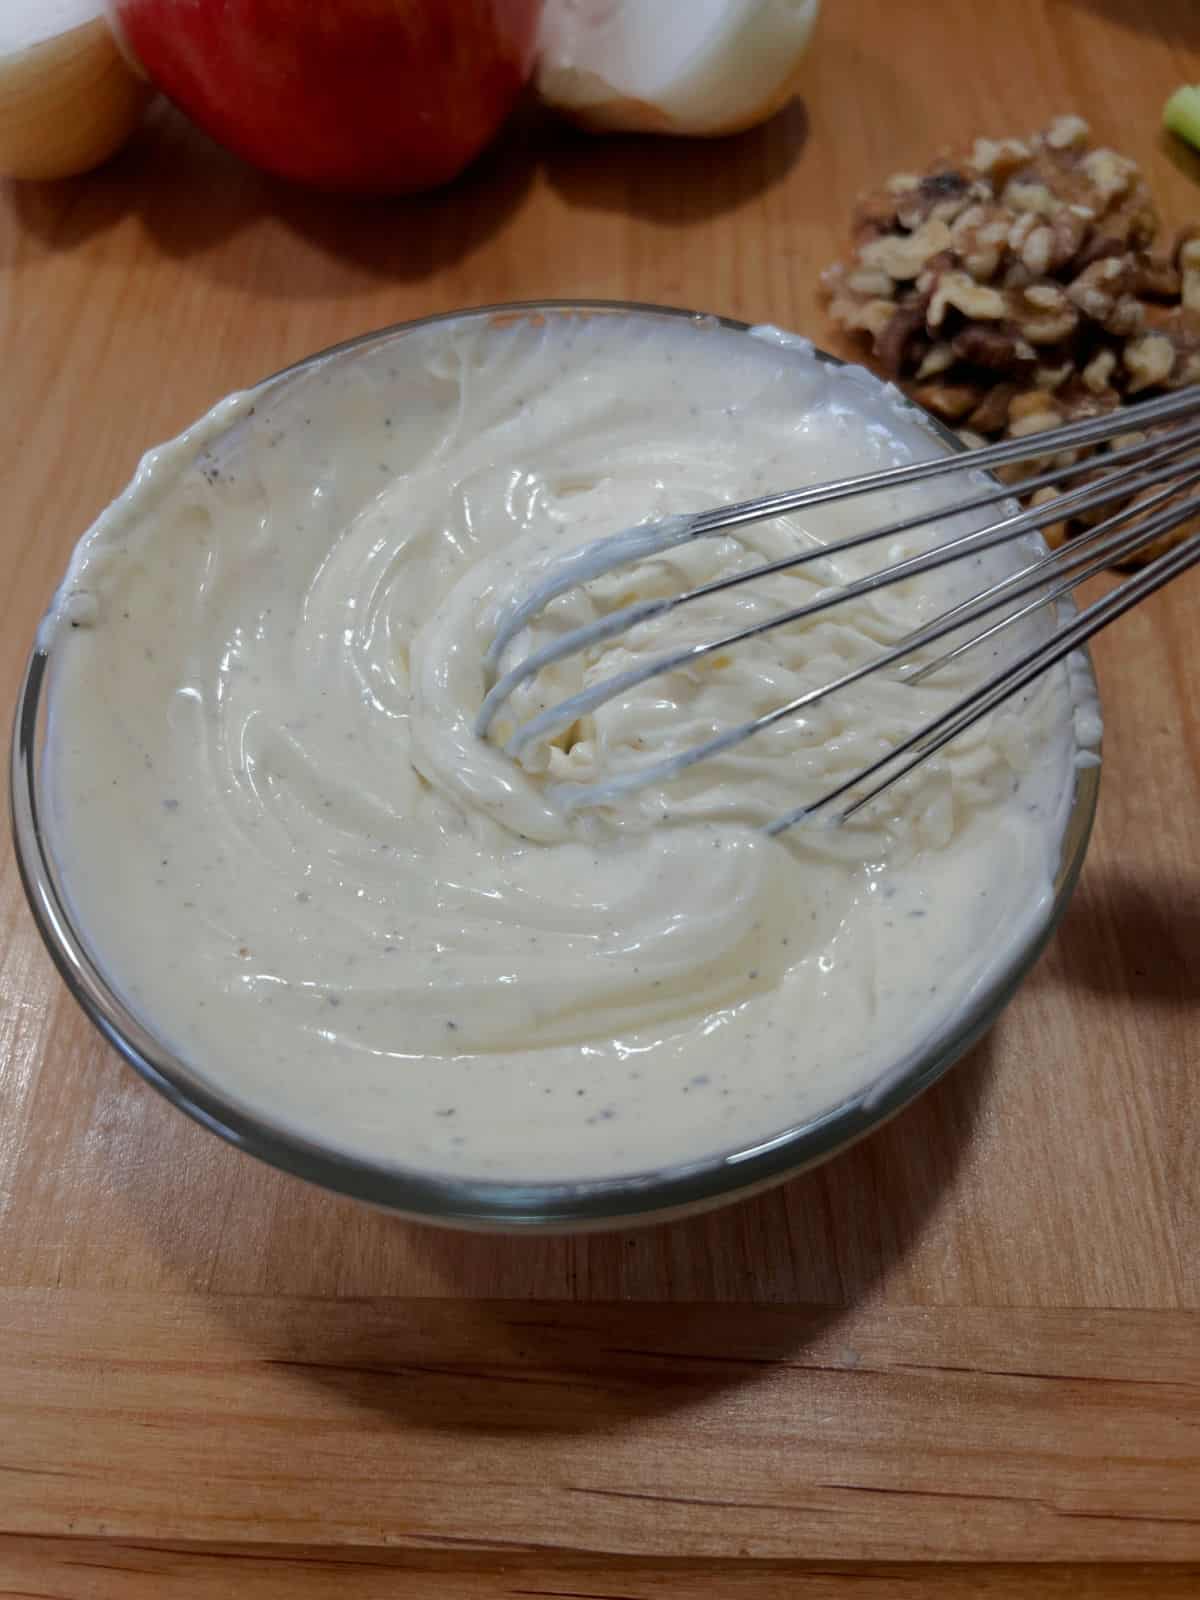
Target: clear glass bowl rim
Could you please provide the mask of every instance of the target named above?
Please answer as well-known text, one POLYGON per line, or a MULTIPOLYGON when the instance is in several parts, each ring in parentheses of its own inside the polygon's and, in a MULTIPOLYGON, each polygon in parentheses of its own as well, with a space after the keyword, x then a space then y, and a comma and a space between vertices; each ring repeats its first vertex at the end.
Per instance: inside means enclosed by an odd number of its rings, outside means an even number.
MULTIPOLYGON (((887 1121, 937 1080, 989 1029, 1045 946, 1066 909, 1086 853, 1099 790, 1099 764, 1079 768, 1051 905, 1041 924, 978 995, 975 1004, 892 1068, 878 1093, 868 1087, 826 1111, 749 1148, 729 1149, 695 1162, 617 1177, 576 1182, 526 1182, 452 1178, 358 1156, 320 1143, 222 1091, 165 1047, 124 1005, 72 922, 40 822, 38 776, 44 737, 44 685, 50 654, 35 641, 18 696, 11 748, 10 799, 16 859, 37 928, 70 992, 99 1031, 138 1074, 187 1115, 238 1148, 298 1177, 412 1219, 469 1229, 518 1232, 602 1229, 692 1213, 770 1187, 832 1156, 887 1121)), ((603 299, 547 299, 467 308, 397 323, 326 348, 268 377, 255 387, 265 391, 332 358, 442 323, 553 314, 600 315, 617 314, 698 320, 748 334, 750 323, 671 306, 603 299)), ((956 436, 929 417, 931 429, 955 448, 964 448, 956 436)), ((817 358, 841 366, 839 358, 817 349, 817 358)))

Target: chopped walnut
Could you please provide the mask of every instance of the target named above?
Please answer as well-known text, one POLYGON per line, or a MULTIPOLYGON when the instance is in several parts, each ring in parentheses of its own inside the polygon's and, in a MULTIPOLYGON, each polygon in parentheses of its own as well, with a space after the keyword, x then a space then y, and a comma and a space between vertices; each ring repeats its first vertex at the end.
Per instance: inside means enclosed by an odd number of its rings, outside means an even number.
POLYGON ((1025 341, 1034 346, 1058 345, 1074 333, 1079 321, 1079 314, 1060 285, 1049 282, 1036 282, 1023 289, 1012 292, 1014 315, 1025 341))
POLYGON ((1180 298, 1182 284, 1180 268, 1166 257, 1147 254, 1137 261, 1137 273, 1133 288, 1135 293, 1142 298, 1171 301, 1180 298))
POLYGON ((1091 263, 1071 282, 1066 292, 1076 307, 1088 317, 1103 326, 1113 313, 1120 298, 1129 291, 1135 281, 1136 267, 1129 257, 1109 256, 1091 263))
MULTIPOLYGON (((1064 519, 1051 522, 1042 522, 1039 527, 1045 541, 1052 549, 1060 547, 1068 536, 1067 523, 1064 519)), ((1031 505, 1038 509, 1051 504, 1060 497, 1062 491, 1055 487, 1047 485, 1035 491, 1030 498, 1031 505)))
POLYGON ((955 346, 947 341, 934 344, 928 349, 916 371, 915 376, 918 382, 937 376, 951 367, 958 358, 955 346))
POLYGON ((1088 152, 1082 159, 1081 168, 1103 198, 1110 199, 1126 194, 1138 172, 1136 164, 1106 147, 1088 152))
POLYGON ((1008 421, 1010 403, 1018 392, 1018 385, 1011 383, 993 383, 985 392, 983 398, 968 418, 968 425, 980 435, 996 434, 1004 429, 1008 421))
POLYGON ((1049 188, 1043 183, 1018 175, 1013 177, 1005 187, 1001 197, 1005 206, 1012 211, 1035 217, 1051 218, 1055 215, 1059 207, 1059 203, 1049 188))
POLYGON ((896 281, 914 280, 930 258, 949 246, 951 237, 948 226, 940 219, 930 218, 911 234, 886 235, 872 240, 860 249, 860 259, 864 266, 881 271, 896 281))
POLYGON ((1008 433, 1011 438, 1018 439, 1061 425, 1063 420, 1059 412, 1048 410, 1033 413, 1008 423, 1008 433))
POLYGON ((1058 150, 1072 148, 1080 149, 1086 147, 1090 131, 1087 123, 1077 115, 1064 115, 1055 119, 1044 135, 1045 142, 1050 148, 1058 150))
POLYGON ((1034 369, 1033 381, 1036 388, 1049 391, 1053 391, 1063 386, 1071 377, 1075 370, 1073 361, 1067 360, 1056 366, 1041 364, 1034 369))
POLYGON ((1007 175, 1031 159, 1032 151, 1029 145, 1017 139, 992 140, 979 139, 975 142, 969 164, 983 176, 995 183, 1003 183, 1007 175))
POLYGON ((916 401, 946 421, 959 421, 974 413, 981 397, 981 391, 978 386, 970 384, 951 384, 935 381, 915 386, 911 392, 916 401))
POLYGON ((1108 318, 1102 324, 1108 332, 1121 337, 1128 337, 1140 332, 1145 325, 1146 318, 1144 305, 1133 295, 1127 294, 1120 297, 1108 318))
POLYGON ((1081 377, 1085 385, 1091 392, 1099 394, 1108 387, 1117 365, 1117 354, 1110 348, 1104 348, 1082 369, 1081 377))
MULTIPOLYGON (((1153 338, 1168 340, 1172 353, 1172 361, 1166 377, 1160 381, 1163 388, 1174 389, 1200 381, 1200 314, 1181 305, 1168 312, 1157 321, 1153 329, 1153 338)), ((1128 368, 1131 344, 1125 346, 1125 363, 1128 368)), ((1131 343, 1144 344, 1144 338, 1131 343)))
POLYGON ((877 298, 891 299, 896 294, 897 282, 881 269, 864 268, 847 275, 845 280, 846 286, 852 293, 877 298))
POLYGON ((1200 312, 1200 237, 1183 241, 1178 252, 1178 266, 1181 278, 1181 303, 1186 310, 1200 312))
POLYGON ((1129 376, 1128 393, 1136 393, 1143 389, 1163 385, 1169 377, 1174 364, 1175 350, 1171 339, 1162 333, 1147 333, 1126 344, 1123 354, 1124 367, 1129 376))
POLYGON ((888 303, 891 313, 883 327, 875 334, 875 355, 881 367, 891 377, 899 377, 904 370, 909 352, 925 327, 926 300, 924 296, 916 296, 897 306, 888 303))
POLYGON ((1069 206, 1061 209, 1051 220, 1049 225, 1050 237, 1046 271, 1057 272, 1070 265, 1077 255, 1089 231, 1091 216, 1086 207, 1069 206))
POLYGON ((998 268, 1006 247, 1011 226, 1008 214, 998 207, 975 203, 959 215, 951 226, 951 246, 961 258, 964 268, 977 281, 982 283, 992 279, 998 268))
POLYGON ((1014 397, 1009 408, 1010 432, 1019 437, 1016 429, 1021 428, 1026 432, 1034 430, 1023 425, 1037 421, 1042 428, 1063 421, 1063 412, 1049 392, 1036 387, 1014 397))
POLYGON ((1049 225, 1041 224, 1031 229, 1025 239, 1021 249, 1021 262, 1034 277, 1044 276, 1049 269, 1054 238, 1052 230, 1049 225))
POLYGON ((1016 324, 1009 321, 999 322, 979 322, 969 321, 955 336, 949 347, 955 356, 970 365, 983 368, 991 372, 1007 372, 1037 359, 1033 347, 1025 340, 1016 324))
POLYGON ((905 191, 899 197, 897 203, 897 217, 902 226, 917 231, 927 221, 953 222, 972 200, 971 181, 958 171, 948 169, 934 172, 920 179, 915 189, 905 191))
MULTIPOLYGON (((871 338, 877 363, 917 399, 972 439, 1033 434, 1065 421, 1104 414, 1134 395, 1200 382, 1200 225, 1182 231, 1170 248, 1157 247, 1160 220, 1137 164, 1112 149, 1093 145, 1086 122, 1062 115, 1032 139, 977 139, 966 158, 941 157, 923 173, 899 173, 856 208, 853 225, 854 255, 850 265, 823 276, 835 322, 871 338)), ((1012 483, 1064 456, 1051 450, 1037 461, 1004 473, 1012 483)))
POLYGON ((1087 247, 1095 258, 1105 253, 1119 253, 1129 251, 1144 251, 1152 244, 1157 234, 1158 217, 1143 183, 1135 188, 1118 206, 1108 207, 1096 223, 1094 236, 1087 247))
POLYGON ((1028 238, 1038 225, 1036 213, 1029 211, 1021 215, 1011 223, 1008 236, 1008 244, 1011 251, 1020 258, 1025 244, 1028 238))
POLYGON ((933 292, 926 315, 926 323, 931 332, 937 330, 942 324, 948 309, 952 306, 969 318, 984 320, 1003 319, 1008 313, 1008 304, 1002 292, 975 282, 965 271, 946 272, 940 277, 933 292))
POLYGON ((831 312, 846 329, 868 333, 877 340, 881 338, 896 311, 894 301, 881 299, 857 300, 843 296, 831 302, 831 312))

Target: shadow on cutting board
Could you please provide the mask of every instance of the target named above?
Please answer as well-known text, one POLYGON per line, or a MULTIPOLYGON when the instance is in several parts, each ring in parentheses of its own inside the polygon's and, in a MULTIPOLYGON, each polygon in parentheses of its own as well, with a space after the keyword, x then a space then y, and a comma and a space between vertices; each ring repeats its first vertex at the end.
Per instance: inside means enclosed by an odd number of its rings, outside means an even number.
POLYGON ((1039 981, 1057 981, 1078 992, 1123 1002, 1133 996, 1138 1002, 1185 1012, 1200 1010, 1200 971, 1194 957, 1200 941, 1200 878, 1157 873, 1133 866, 1126 870, 1091 868, 1083 876, 1056 941, 1054 956, 1039 981))
MULTIPOLYGON (((802 152, 808 131, 804 107, 794 101, 764 126, 722 140, 697 142, 628 137, 594 138, 574 131, 531 104, 521 107, 495 141, 456 181, 429 194, 392 197, 321 192, 262 174, 218 146, 161 100, 126 149, 97 172, 70 181, 13 185, 12 202, 26 230, 49 255, 67 250, 94 250, 98 271, 104 267, 103 235, 116 228, 140 227, 178 270, 211 279, 237 294, 282 301, 327 301, 362 295, 364 289, 420 286, 494 242, 535 186, 546 183, 573 208, 638 215, 678 229, 733 210, 782 180, 802 152), (253 251, 224 249, 227 243, 246 231, 253 234, 253 251)), ((489 259, 485 299, 535 297, 565 292, 527 252, 489 259)), ((400 302, 395 318, 444 309, 436 304, 400 302)), ((128 315, 154 315, 133 283, 128 315)))
MULTIPOLYGON (((239 295, 288 300, 323 300, 361 294, 364 286, 383 279, 402 283, 429 277, 486 242, 518 206, 535 172, 524 123, 517 123, 454 184, 432 195, 397 198, 322 193, 263 174, 215 144, 166 102, 158 100, 126 149, 101 169, 74 180, 13 185, 12 202, 27 230, 51 252, 89 250, 114 228, 141 227, 165 258, 160 274, 172 263, 224 284, 239 295), (254 255, 221 247, 251 229, 256 234, 254 255)), ((138 315, 136 291, 128 314, 138 315)))
MULTIPOLYGON (((764 1194, 685 1220, 560 1241, 570 1254, 570 1295, 583 1301, 704 1302, 805 1305, 828 1309, 829 1318, 869 1297, 881 1281, 901 1264, 953 1179, 986 1093, 992 1069, 991 1044, 985 1039, 946 1079, 884 1127, 832 1160, 764 1194)), ((460 1282, 477 1283, 485 1261, 509 1258, 517 1278, 521 1254, 539 1241, 495 1238, 422 1228, 410 1245, 452 1292, 460 1282)))
MULTIPOLYGON (((838 1334, 838 1323, 898 1271, 953 1184, 988 1093, 993 1053, 987 1039, 939 1084, 886 1126, 834 1160, 762 1196, 686 1221, 599 1235, 554 1238, 470 1235, 408 1224, 231 1157, 230 1213, 255 1232, 254 1253, 265 1265, 258 1292, 212 1293, 211 1307, 268 1366, 286 1369, 345 1403, 399 1426, 487 1433, 503 1428, 566 1435, 630 1424, 724 1391, 769 1380, 782 1364, 853 1371, 860 1357, 838 1334)), ((223 1268, 205 1259, 205 1237, 183 1212, 155 1202, 152 1177, 127 1184, 126 1197, 171 1276, 220 1292, 223 1268)))
POLYGON ((540 130, 539 153, 547 182, 574 209, 639 217, 665 226, 682 227, 733 211, 783 180, 801 155, 809 137, 808 113, 802 100, 792 100, 767 122, 747 131, 713 140, 674 139, 632 135, 594 135, 551 121, 540 130))
POLYGON ((1171 47, 1182 50, 1200 48, 1200 15, 1193 0, 1175 0, 1173 17, 1164 16, 1162 7, 1154 9, 1125 0, 1067 0, 1067 4, 1074 6, 1124 30, 1155 34, 1171 47))

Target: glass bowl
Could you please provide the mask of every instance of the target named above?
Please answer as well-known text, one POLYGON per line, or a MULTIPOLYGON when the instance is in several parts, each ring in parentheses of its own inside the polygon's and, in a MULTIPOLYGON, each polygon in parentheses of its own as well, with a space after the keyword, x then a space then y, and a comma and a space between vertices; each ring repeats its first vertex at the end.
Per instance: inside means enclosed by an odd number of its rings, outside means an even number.
MULTIPOLYGON (((124 1004, 105 975, 102 952, 91 949, 74 924, 40 818, 43 796, 40 776, 46 737, 46 683, 51 647, 39 638, 31 651, 16 710, 10 770, 12 816, 18 865, 36 924, 70 991, 102 1034, 144 1079, 193 1119, 239 1148, 299 1177, 411 1218, 470 1229, 571 1231, 602 1228, 687 1214, 770 1186, 828 1158, 883 1123, 941 1077, 992 1025, 1034 963, 1064 912, 1084 859, 1098 794, 1099 766, 1078 768, 1051 902, 1042 920, 977 996, 971 1010, 950 1020, 918 1050, 893 1064, 876 1089, 871 1086, 751 1147, 728 1149, 702 1160, 613 1178, 568 1182, 493 1181, 447 1178, 326 1146, 252 1107, 173 1054, 124 1004)), ((400 324, 330 348, 264 381, 257 393, 265 398, 336 355, 403 340, 415 329, 476 319, 615 314, 666 319, 697 318, 698 312, 628 302, 555 300, 478 308, 400 324)), ((750 325, 728 319, 706 319, 745 334, 750 325)), ((956 437, 932 421, 933 430, 958 449, 956 437)))

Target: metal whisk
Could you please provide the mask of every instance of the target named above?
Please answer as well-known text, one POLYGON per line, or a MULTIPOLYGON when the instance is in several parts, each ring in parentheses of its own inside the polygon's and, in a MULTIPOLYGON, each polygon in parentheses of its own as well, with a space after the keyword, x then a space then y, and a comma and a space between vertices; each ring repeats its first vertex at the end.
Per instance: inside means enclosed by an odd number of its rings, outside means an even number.
MULTIPOLYGON (((917 650, 960 633, 965 637, 906 676, 913 684, 1039 610, 1056 606, 1079 585, 1184 525, 1200 511, 1200 385, 1102 416, 998 444, 640 525, 569 551, 527 595, 507 606, 486 659, 493 675, 506 647, 554 597, 637 560, 725 530, 861 495, 1042 458, 1063 459, 1014 487, 989 484, 968 498, 714 580, 688 591, 627 604, 529 654, 495 680, 481 707, 475 730, 483 738, 512 692, 550 665, 704 597, 968 512, 996 506, 996 520, 719 638, 667 650, 628 670, 613 674, 529 718, 509 738, 504 749, 514 758, 536 741, 552 737, 611 699, 655 677, 874 591, 1116 502, 1118 507, 1084 533, 942 613, 879 654, 764 714, 736 724, 678 754, 591 784, 571 786, 571 807, 600 802, 666 778, 748 739, 876 672, 903 663, 917 650), (1012 498, 1086 475, 1087 481, 1040 504, 1012 510, 1012 498), (1099 458, 1065 456, 1126 435, 1135 437, 1099 458)), ((948 709, 830 791, 772 821, 773 834, 821 813, 845 820, 1126 611, 1200 560, 1200 532, 1192 533, 1080 612, 1065 607, 1050 635, 1027 648, 948 709)))

